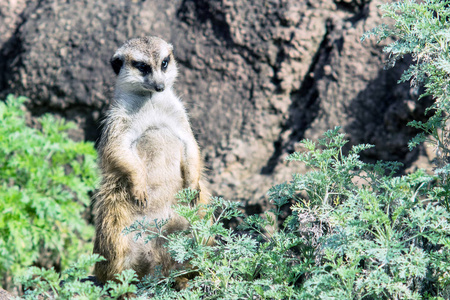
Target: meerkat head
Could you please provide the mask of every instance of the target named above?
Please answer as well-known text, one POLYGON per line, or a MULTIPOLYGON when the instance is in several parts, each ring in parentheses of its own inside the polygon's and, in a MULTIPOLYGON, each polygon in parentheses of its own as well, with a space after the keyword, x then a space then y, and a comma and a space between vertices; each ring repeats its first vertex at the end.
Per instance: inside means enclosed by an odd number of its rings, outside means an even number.
POLYGON ((161 92, 173 85, 177 75, 177 68, 173 53, 173 46, 158 37, 145 37, 132 39, 124 43, 115 53, 111 59, 111 65, 114 71, 118 76, 117 81, 117 85, 121 90, 139 94, 144 94, 156 92, 161 92))

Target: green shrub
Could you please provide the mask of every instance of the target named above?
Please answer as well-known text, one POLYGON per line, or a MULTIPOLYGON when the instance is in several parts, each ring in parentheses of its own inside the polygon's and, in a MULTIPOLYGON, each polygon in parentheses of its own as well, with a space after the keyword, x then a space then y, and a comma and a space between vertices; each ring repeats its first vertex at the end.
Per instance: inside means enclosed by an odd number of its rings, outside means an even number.
POLYGON ((135 237, 147 240, 157 237, 164 237, 167 241, 166 247, 175 260, 180 263, 189 262, 190 268, 179 271, 174 271, 167 278, 161 275, 145 277, 138 285, 138 295, 163 299, 230 299, 298 299, 298 292, 294 284, 300 276, 303 263, 294 254, 291 250, 300 240, 293 234, 283 231, 278 231, 273 234, 263 233, 261 228, 265 223, 274 225, 275 219, 264 220, 256 216, 249 217, 242 227, 251 231, 239 232, 224 228, 222 221, 232 217, 241 216, 238 203, 224 200, 220 198, 213 198, 209 205, 191 205, 192 201, 196 196, 196 191, 188 190, 181 191, 178 195, 179 203, 175 208, 176 212, 188 220, 191 225, 190 230, 176 233, 166 236, 159 226, 165 222, 161 220, 150 221, 145 219, 136 223, 125 230, 127 234, 136 233, 135 237), (175 277, 192 273, 198 274, 189 284, 188 288, 180 292, 175 291, 172 287, 175 277), (206 244, 215 238, 213 246, 206 244), (251 234, 252 230, 258 234, 251 234), (203 218, 199 216, 205 214, 203 218))
POLYGON ((390 27, 384 24, 363 35, 361 41, 374 35, 378 36, 380 41, 392 37, 396 40, 383 49, 389 55, 390 61, 389 65, 393 65, 397 60, 402 58, 406 55, 410 55, 414 62, 404 73, 399 82, 410 81, 411 85, 417 88, 423 85, 425 92, 419 97, 431 96, 435 102, 425 111, 429 119, 425 122, 413 120, 407 125, 423 130, 409 142, 410 149, 426 141, 428 146, 433 146, 437 157, 434 161, 436 167, 435 172, 440 182, 434 189, 434 200, 439 201, 450 211, 450 137, 449 129, 450 109, 450 0, 429 0, 423 1, 406 0, 385 4, 380 7, 384 13, 384 17, 389 17, 395 22, 390 27))
POLYGON ((27 270, 26 274, 20 277, 20 281, 23 283, 25 288, 29 288, 22 298, 31 300, 40 298, 47 299, 79 299, 87 299, 94 300, 106 298, 112 298, 116 299, 121 296, 128 293, 134 293, 136 290, 136 286, 130 283, 136 280, 136 275, 133 270, 128 270, 116 275, 118 282, 110 282, 103 287, 95 286, 93 282, 87 279, 88 275, 88 270, 98 261, 102 260, 98 255, 83 255, 74 263, 59 275, 53 268, 48 270, 42 268, 32 267, 27 270))
POLYGON ((166 247, 176 261, 190 263, 189 269, 173 271, 168 277, 160 275, 148 276, 138 283, 136 292, 142 298, 153 297, 157 299, 419 299, 442 299, 450 296, 448 275, 450 271, 450 214, 437 198, 435 190, 440 186, 436 178, 421 171, 405 176, 393 176, 399 164, 381 162, 370 164, 359 161, 359 152, 371 146, 367 145, 354 146, 346 156, 342 150, 347 141, 337 128, 327 132, 318 144, 304 139, 305 152, 291 154, 287 160, 306 163, 312 170, 305 174, 294 174, 292 181, 275 186, 268 193, 275 207, 263 217, 257 215, 245 217, 239 232, 224 228, 222 220, 241 215, 237 203, 214 198, 208 206, 191 205, 196 191, 184 190, 178 194, 180 204, 175 207, 178 214, 186 218, 191 224, 190 230, 166 236, 162 226, 166 220, 142 220, 125 229, 125 233, 148 241, 158 236, 167 240, 166 247), (172 286, 175 276, 197 273, 186 290, 176 292, 172 286), (265 230, 268 226, 275 228, 284 207, 293 199, 296 203, 292 207, 292 213, 279 228, 270 232, 265 230), (214 237, 216 242, 212 245, 206 245, 214 237))
POLYGON ((272 195, 295 198, 298 202, 293 207, 293 214, 287 221, 287 226, 293 229, 297 228, 308 246, 314 248, 313 256, 317 262, 309 271, 308 279, 303 283, 302 297, 310 299, 328 297, 336 299, 419 299, 426 294, 436 296, 449 296, 447 275, 450 270, 450 214, 436 198, 434 183, 437 177, 426 174, 423 170, 404 176, 392 176, 398 164, 379 162, 375 164, 366 164, 359 160, 358 152, 369 147, 366 145, 354 146, 348 155, 342 155, 342 147, 347 143, 337 129, 326 132, 325 139, 319 140, 319 145, 325 149, 317 149, 316 144, 306 140, 302 142, 309 151, 305 153, 295 153, 289 156, 288 160, 303 162, 314 170, 303 175, 295 175, 292 181, 286 186, 277 186, 272 189, 272 195))
MULTIPOLYGON (((263 299, 420 299, 422 295, 448 297, 448 275, 450 271, 450 213, 436 199, 435 187, 436 177, 421 171, 405 176, 394 176, 398 163, 379 162, 375 164, 368 164, 359 160, 359 152, 372 146, 366 145, 354 146, 346 156, 342 149, 347 142, 337 128, 326 133, 324 138, 319 140, 318 145, 308 140, 301 141, 308 151, 290 155, 287 160, 303 162, 313 170, 305 174, 295 174, 291 182, 287 182, 270 189, 269 196, 275 207, 263 217, 255 215, 246 217, 240 227, 244 232, 235 232, 225 228, 219 220, 240 214, 234 203, 215 198, 211 205, 199 209, 206 212, 206 219, 198 218, 199 207, 188 205, 195 197, 190 190, 180 194, 180 200, 186 204, 176 206, 176 211, 190 221, 192 230, 166 236, 168 250, 178 262, 190 261, 192 269, 175 272, 168 277, 148 277, 137 286, 139 294, 164 299, 263 299), (178 293, 170 288, 175 276, 190 272, 198 273, 187 290, 178 293), (297 202, 292 207, 292 214, 279 229, 269 232, 265 230, 268 226, 275 228, 283 207, 293 199, 297 202), (203 244, 215 236, 216 245, 208 246, 203 244), (213 217, 216 210, 222 211, 218 218, 213 217), (207 220, 210 216, 213 220, 212 224, 207 220)), ((161 230, 162 220, 144 221, 132 225, 126 232, 137 232, 136 238, 150 239, 165 234, 161 230)))
POLYGON ((388 66, 393 66, 397 60, 402 58, 406 55, 410 55, 414 63, 406 70, 401 78, 400 82, 410 81, 412 86, 417 87, 423 85, 426 91, 421 97, 432 96, 436 102, 426 110, 429 117, 427 122, 412 121, 409 125, 424 131, 410 142, 409 146, 412 148, 422 142, 427 141, 434 144, 440 157, 445 159, 439 164, 447 164, 449 155, 449 140, 447 126, 449 121, 450 103, 450 21, 450 1, 436 0, 417 1, 411 0, 405 0, 381 5, 380 9, 384 12, 384 17, 391 18, 394 22, 393 26, 381 25, 364 34, 361 40, 363 41, 367 38, 375 35, 379 37, 379 42, 392 36, 396 40, 384 48, 385 52, 389 54, 388 66))
POLYGON ((93 229, 81 216, 90 203, 89 193, 94 189, 97 180, 96 153, 92 143, 71 141, 67 135, 67 130, 75 126, 46 114, 37 120, 37 129, 26 126, 25 113, 22 105, 26 99, 22 97, 15 98, 11 94, 5 101, 0 103, 0 272, 6 287, 9 283, 10 276, 19 274, 26 267, 33 265, 57 266, 64 269, 82 253, 90 252, 92 247, 90 242, 93 236, 93 229))

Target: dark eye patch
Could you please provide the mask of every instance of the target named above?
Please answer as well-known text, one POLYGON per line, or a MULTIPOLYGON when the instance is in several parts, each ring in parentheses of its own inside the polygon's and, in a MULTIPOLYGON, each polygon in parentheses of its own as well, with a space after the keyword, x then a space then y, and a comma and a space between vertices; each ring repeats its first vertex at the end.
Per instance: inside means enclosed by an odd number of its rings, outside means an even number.
POLYGON ((147 64, 143 62, 135 61, 134 61, 131 63, 133 67, 137 69, 144 75, 150 74, 152 71, 151 67, 147 64))
POLYGON ((170 61, 170 55, 168 56, 162 61, 161 66, 161 70, 164 71, 166 70, 170 61))

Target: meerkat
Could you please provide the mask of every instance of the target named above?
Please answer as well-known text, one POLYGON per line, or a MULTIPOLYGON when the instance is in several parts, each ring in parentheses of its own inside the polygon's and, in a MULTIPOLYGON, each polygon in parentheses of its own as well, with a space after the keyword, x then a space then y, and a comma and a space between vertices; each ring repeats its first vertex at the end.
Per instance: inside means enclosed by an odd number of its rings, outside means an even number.
POLYGON ((164 275, 178 266, 163 247, 164 241, 160 238, 154 239, 146 244, 140 241, 134 241, 131 235, 126 236, 122 233, 125 227, 144 217, 151 221, 155 219, 170 219, 163 229, 169 234, 178 230, 186 230, 189 225, 185 219, 175 214, 171 206, 176 204, 175 194, 183 188, 191 188, 199 191, 199 202, 207 203, 207 197, 202 176, 202 164, 199 148, 192 131, 188 117, 183 104, 172 88, 178 73, 172 45, 157 37, 145 37, 132 39, 124 43, 115 53, 111 59, 111 66, 117 76, 113 102, 104 120, 103 129, 98 148, 100 169, 102 173, 102 180, 98 192, 95 197, 94 209, 96 228, 96 236, 94 244, 94 252, 103 256, 107 260, 96 263, 94 272, 98 280, 104 283, 109 280, 115 280, 114 275, 126 269, 134 269, 140 279, 147 274, 152 274, 157 266, 161 266, 164 275))

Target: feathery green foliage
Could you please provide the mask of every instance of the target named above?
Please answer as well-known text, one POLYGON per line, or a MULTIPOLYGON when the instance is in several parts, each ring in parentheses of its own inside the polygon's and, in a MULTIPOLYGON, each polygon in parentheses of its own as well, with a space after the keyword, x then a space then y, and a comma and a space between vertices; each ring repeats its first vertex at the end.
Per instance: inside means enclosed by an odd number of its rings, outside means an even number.
POLYGON ((89 242, 93 236, 93 226, 88 226, 81 216, 90 203, 89 192, 93 191, 97 179, 96 154, 93 144, 85 142, 74 142, 67 137, 67 130, 75 125, 59 120, 47 114, 37 120, 39 129, 27 127, 25 113, 22 104, 27 100, 23 97, 16 98, 11 95, 5 101, 0 103, 0 273, 6 286, 9 276, 19 274, 26 267, 37 264, 56 265, 65 268, 82 253, 88 252, 91 247, 89 242))
POLYGON ((316 264, 310 270, 309 278, 303 283, 302 297, 312 299, 328 297, 338 299, 419 299, 426 291, 433 295, 448 296, 447 280, 446 276, 449 270, 450 214, 440 202, 435 200, 433 191, 436 178, 420 170, 410 175, 400 176, 392 175, 398 164, 380 162, 373 164, 367 164, 359 160, 358 152, 369 146, 354 147, 348 155, 342 155, 342 148, 346 142, 336 128, 327 132, 320 144, 324 146, 324 150, 315 150, 315 145, 308 141, 303 142, 310 150, 304 155, 293 154, 288 159, 304 162, 311 166, 316 166, 314 170, 303 175, 295 175, 290 185, 274 187, 274 194, 285 194, 298 200, 292 208, 294 213, 287 221, 289 227, 298 229, 309 246, 314 249, 313 254, 316 264), (333 180, 323 179, 324 174, 333 180))
MULTIPOLYGON (((185 232, 179 232, 166 236, 160 229, 158 221, 148 222, 138 222, 126 230, 127 234, 137 233, 139 239, 147 234, 145 240, 157 237, 167 238, 167 247, 173 258, 180 263, 189 262, 189 269, 178 271, 173 271, 167 278, 161 275, 145 277, 138 285, 138 295, 163 299, 229 299, 296 299, 298 295, 293 285, 301 274, 296 271, 300 270, 296 264, 301 263, 293 254, 291 249, 296 246, 295 236, 281 232, 271 235, 267 234, 253 234, 249 231, 239 232, 224 228, 222 221, 234 217, 242 215, 238 207, 238 203, 215 198, 207 205, 193 205, 192 201, 195 197, 196 192, 189 189, 181 191, 178 195, 180 203, 175 208, 176 212, 190 222, 191 228, 185 232), (180 292, 175 291, 172 287, 175 277, 192 273, 198 274, 189 284, 188 288, 180 292), (214 245, 207 243, 215 239, 214 245)), ((260 225, 259 221, 252 220, 242 227, 249 228, 260 225)), ((261 232, 258 228, 254 232, 261 232)))
POLYGON ((449 120, 450 100, 450 1, 434 0, 417 1, 413 0, 405 0, 381 5, 380 9, 384 12, 383 16, 394 20, 393 26, 382 25, 363 35, 362 41, 374 35, 379 36, 379 42, 393 36, 396 40, 384 48, 385 52, 389 54, 389 61, 388 66, 393 66, 397 60, 402 58, 406 55, 411 55, 414 63, 402 75, 400 82, 410 81, 413 86, 424 86, 426 92, 420 97, 431 96, 436 100, 433 105, 429 107, 427 111, 429 118, 426 122, 412 121, 409 125, 424 131, 410 142, 409 147, 412 148, 424 141, 433 143, 446 161, 450 154, 449 149, 449 140, 447 128, 449 120))
MULTIPOLYGON (((223 228, 222 220, 241 215, 237 204, 215 197, 209 205, 192 205, 196 191, 184 190, 178 196, 180 202, 175 211, 190 222, 191 230, 167 235, 159 220, 137 222, 125 230, 127 234, 136 234, 147 241, 158 236, 167 240, 166 247, 176 261, 190 264, 183 270, 175 270, 167 277, 160 274, 145 277, 136 287, 136 293, 143 299, 150 297, 157 299, 321 299, 325 298, 346 299, 429 299, 447 298, 450 294, 448 275, 450 271, 450 214, 436 197, 435 189, 440 187, 436 177, 421 171, 400 177, 393 175, 398 164, 379 162, 372 165, 359 160, 359 152, 371 146, 356 146, 345 156, 342 150, 347 141, 337 128, 327 132, 318 144, 303 140, 307 152, 290 154, 288 160, 307 164, 314 169, 305 174, 295 174, 291 181, 273 187, 268 193, 275 207, 263 216, 247 216, 240 226, 241 232, 223 228), (178 292, 172 288, 177 275, 198 274, 184 291, 178 292), (292 213, 277 230, 276 224, 280 217, 282 207, 293 199, 295 203, 292 207, 292 213), (215 243, 207 245, 214 237, 215 243), (267 232, 268 227, 276 229, 267 232)), ((123 282, 133 281, 130 277, 123 282)))
POLYGON ((411 85, 415 87, 424 86, 426 92, 419 97, 431 96, 435 101, 426 111, 429 120, 424 122, 415 120, 407 124, 423 131, 410 141, 409 148, 411 149, 425 141, 435 147, 437 156, 435 163, 437 167, 435 171, 441 181, 440 188, 435 189, 435 195, 446 207, 450 212, 450 166, 450 135, 449 131, 450 91, 450 1, 436 0, 417 1, 413 0, 404 0, 385 4, 380 7, 385 16, 393 20, 394 24, 390 26, 384 24, 365 34, 360 40, 363 40, 374 35, 379 37, 379 41, 392 37, 396 40, 384 48, 385 52, 389 54, 390 60, 388 65, 394 65, 397 60, 409 54, 412 58, 414 63, 402 75, 400 82, 410 81, 411 85))
POLYGON ((190 222, 191 230, 166 236, 158 220, 139 222, 127 229, 127 233, 137 233, 137 238, 163 237, 168 240, 166 245, 173 258, 180 263, 189 262, 190 269, 174 271, 168 278, 161 275, 145 278, 138 286, 138 295, 163 299, 268 299, 421 299, 423 295, 449 297, 448 276, 450 269, 450 214, 440 201, 436 201, 436 188, 440 188, 437 177, 420 171, 404 176, 394 176, 399 164, 390 162, 364 163, 359 158, 360 152, 372 146, 368 145, 354 146, 347 155, 342 152, 347 142, 338 127, 325 133, 317 144, 307 140, 302 141, 306 151, 292 154, 286 160, 306 163, 312 170, 304 174, 295 174, 291 181, 272 187, 268 194, 275 207, 263 216, 255 215, 246 217, 237 232, 223 227, 220 219, 240 215, 235 203, 216 198, 206 207, 189 204, 196 194, 189 189, 180 193, 180 200, 186 203, 177 206, 176 211, 190 222), (172 288, 175 276, 197 273, 187 289, 179 293, 172 288), (293 201, 292 214, 277 228, 283 206, 293 201), (206 212, 206 220, 199 217, 200 211, 206 212), (204 245, 213 238, 215 245, 204 245))
POLYGON ((117 299, 123 295, 136 292, 136 286, 131 283, 136 281, 137 277, 134 271, 130 270, 126 270, 116 276, 118 282, 111 281, 102 287, 94 285, 92 281, 86 279, 89 273, 88 272, 92 265, 104 259, 95 254, 92 255, 82 255, 78 260, 60 274, 57 273, 53 268, 47 270, 43 268, 30 267, 25 274, 18 279, 23 283, 25 288, 29 288, 22 299, 56 299, 69 300, 74 298, 79 299, 93 300, 110 298, 117 299))

